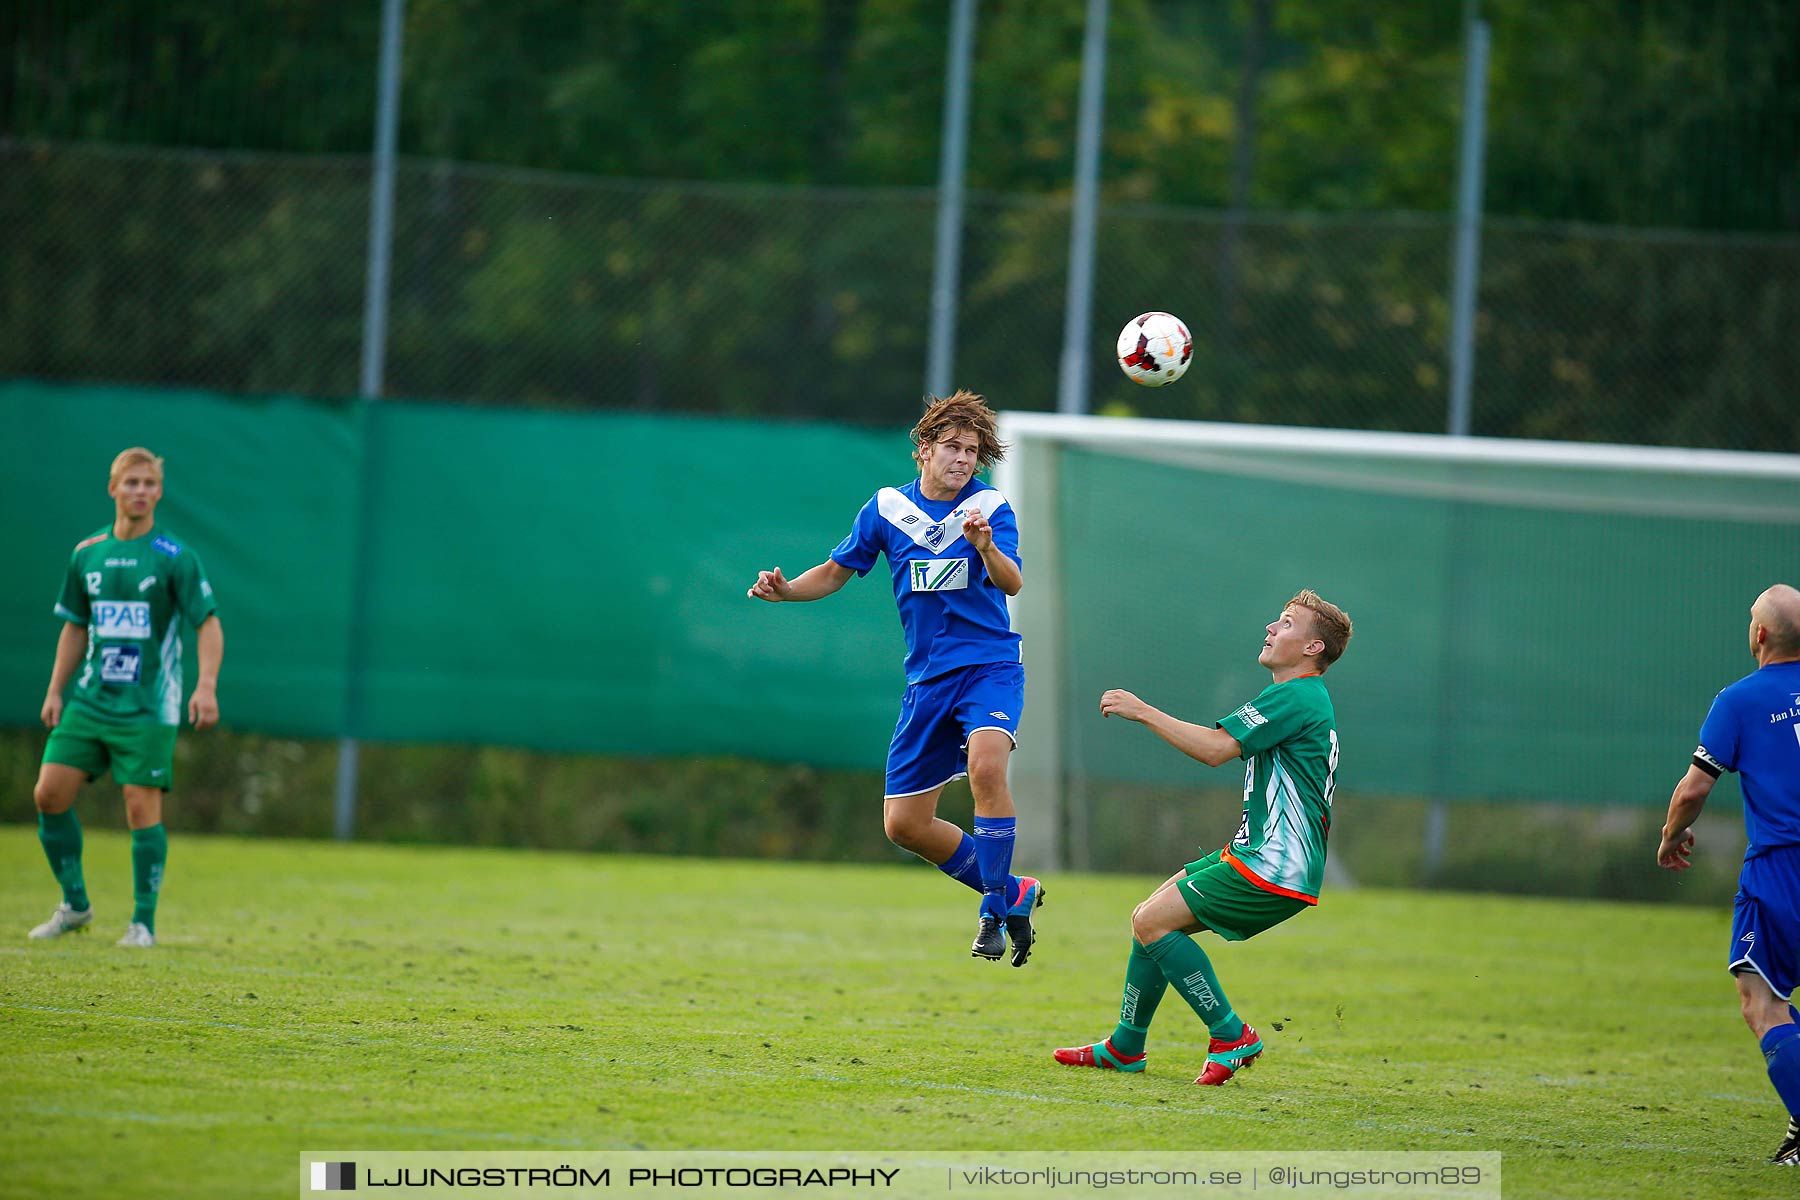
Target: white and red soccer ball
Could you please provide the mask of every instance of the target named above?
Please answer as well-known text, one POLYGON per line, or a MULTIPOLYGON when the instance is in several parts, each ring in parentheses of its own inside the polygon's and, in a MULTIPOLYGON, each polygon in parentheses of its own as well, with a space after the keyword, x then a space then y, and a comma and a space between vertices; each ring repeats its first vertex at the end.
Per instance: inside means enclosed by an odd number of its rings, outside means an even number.
POLYGON ((1185 373, 1191 360, 1193 345, 1191 333, 1183 321, 1166 312, 1152 311, 1133 318, 1120 333, 1117 344, 1117 361, 1127 377, 1138 384, 1155 387, 1173 383, 1185 373))

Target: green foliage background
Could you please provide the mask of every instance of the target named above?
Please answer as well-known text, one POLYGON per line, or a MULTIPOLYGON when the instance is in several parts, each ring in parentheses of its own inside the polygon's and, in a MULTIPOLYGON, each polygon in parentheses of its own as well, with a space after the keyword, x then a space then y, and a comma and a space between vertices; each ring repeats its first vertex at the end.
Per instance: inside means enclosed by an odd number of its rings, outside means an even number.
MULTIPOLYGON (((415 0, 407 6, 388 396, 569 407, 680 409, 902 424, 922 391, 948 6, 935 0, 623 0, 603 5, 415 0)), ((1444 425, 1451 227, 1460 107, 1463 5, 1120 0, 1111 6, 1091 407, 1154 416, 1429 431, 1444 425), (1197 331, 1196 363, 1183 387, 1150 392, 1127 385, 1106 358, 1110 330, 1151 307, 1180 313, 1197 331)), ((11 268, 0 296, 0 373, 335 396, 357 391, 378 10, 285 0, 36 2, 11 9, 13 51, 0 68, 0 215, 11 268)), ((1800 306, 1800 10, 1779 0, 1488 2, 1476 7, 1493 29, 1474 430, 1494 435, 1800 450, 1794 328, 1800 306)), ((1057 389, 1083 4, 995 2, 979 6, 957 377, 1011 408, 1051 408, 1057 389)))
MULTIPOLYGON (((599 6, 553 1, 409 0, 404 38, 403 154, 620 177, 823 185, 931 186, 937 173, 948 5, 929 0, 618 0, 599 6)), ((1800 12, 1780 0, 1486 0, 1473 7, 1493 28, 1488 211, 1505 216, 1718 230, 1792 230, 1800 225, 1800 12)), ((1462 4, 1391 5, 1378 0, 1244 1, 1198 5, 1179 0, 1116 0, 1111 6, 1104 176, 1118 199, 1208 208, 1228 205, 1236 91, 1248 70, 1259 84, 1254 208, 1322 211, 1445 210, 1452 200, 1462 48, 1462 4)), ((14 53, 0 67, 3 127, 11 137, 340 154, 367 153, 375 91, 379 5, 323 6, 303 0, 38 0, 12 7, 14 53)), ((1055 193, 1068 187, 1084 4, 990 0, 979 7, 969 185, 993 192, 1055 193)))

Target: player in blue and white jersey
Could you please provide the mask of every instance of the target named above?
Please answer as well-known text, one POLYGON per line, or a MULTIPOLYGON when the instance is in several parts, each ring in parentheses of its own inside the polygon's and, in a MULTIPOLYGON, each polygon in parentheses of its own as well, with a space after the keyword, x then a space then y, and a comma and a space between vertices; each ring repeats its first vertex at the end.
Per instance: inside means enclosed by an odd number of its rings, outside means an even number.
POLYGON ((974 956, 997 961, 1009 952, 1013 966, 1024 966, 1036 938, 1030 915, 1044 892, 1038 880, 1010 874, 1016 816, 1007 780, 1007 759, 1015 745, 1025 686, 1019 637, 1011 628, 1007 599, 1023 588, 1016 519, 1007 498, 976 474, 1004 457, 994 414, 981 395, 961 390, 942 400, 934 398, 912 433, 920 477, 899 487, 882 487, 860 510, 852 530, 826 560, 790 581, 779 568, 761 571, 748 596, 773 603, 816 600, 832 594, 886 556, 907 645, 905 694, 886 762, 884 825, 890 840, 982 894, 974 956), (974 836, 935 814, 944 786, 967 776, 974 798, 974 836))
POLYGON ((1676 871, 1687 869, 1695 837, 1690 829, 1721 771, 1739 773, 1748 843, 1735 900, 1728 969, 1734 974, 1744 1019, 1761 1044, 1771 1082, 1790 1115, 1786 1135, 1771 1162, 1800 1167, 1800 1035, 1789 1000, 1800 977, 1800 590, 1776 584, 1759 595, 1751 608, 1749 647, 1759 669, 1718 693, 1706 718, 1689 768, 1673 792, 1658 852, 1659 866, 1676 871))

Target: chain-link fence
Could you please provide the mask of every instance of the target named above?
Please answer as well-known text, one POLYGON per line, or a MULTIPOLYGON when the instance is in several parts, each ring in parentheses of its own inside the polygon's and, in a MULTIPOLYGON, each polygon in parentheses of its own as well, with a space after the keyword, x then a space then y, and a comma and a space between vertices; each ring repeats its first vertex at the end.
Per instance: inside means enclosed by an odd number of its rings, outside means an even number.
MULTIPOLYGON (((911 421, 923 386, 935 196, 930 190, 813 189, 610 181, 444 163, 405 162, 399 174, 387 391, 394 398, 775 415, 896 424, 911 421)), ((0 213, 8 267, 0 307, 0 371, 14 376, 200 386, 235 393, 354 394, 361 351, 368 193, 366 160, 14 144, 0 148, 0 213)), ((1094 411, 1427 432, 1445 427, 1451 226, 1446 216, 1321 217, 1111 206, 1101 211, 1090 388, 1094 411), (1151 307, 1180 313, 1197 332, 1196 364, 1177 387, 1138 389, 1110 364, 1115 326, 1151 307)), ((1789 390, 1800 373, 1800 237, 1618 231, 1494 219, 1484 226, 1473 429, 1476 433, 1800 451, 1800 411, 1789 390)), ((1011 409, 1053 408, 1061 346, 1069 209, 1052 198, 977 196, 968 210, 955 379, 1011 409)))

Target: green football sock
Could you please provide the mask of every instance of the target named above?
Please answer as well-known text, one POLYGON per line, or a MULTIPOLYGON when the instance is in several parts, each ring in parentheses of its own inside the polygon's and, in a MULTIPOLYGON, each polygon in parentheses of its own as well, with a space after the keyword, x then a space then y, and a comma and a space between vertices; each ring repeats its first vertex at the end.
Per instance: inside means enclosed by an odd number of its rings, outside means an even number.
POLYGON ((1215 1037, 1230 1041, 1241 1035, 1244 1025, 1231 1008, 1208 957, 1195 941, 1185 933, 1172 932, 1144 949, 1156 961, 1165 977, 1186 1000, 1215 1037))
POLYGON ((155 912, 167 855, 167 838, 164 826, 160 824, 132 831, 132 853, 135 905, 132 919, 154 932, 155 912))
POLYGON ((53 874, 62 888, 64 902, 77 911, 85 911, 91 906, 85 887, 82 865, 83 836, 81 826, 74 809, 61 813, 39 813, 39 837, 53 874))
POLYGON ((1168 985, 1167 978, 1158 964, 1134 938, 1127 965, 1119 1022, 1109 1041, 1121 1055, 1132 1056, 1143 1053, 1148 1027, 1168 985))

